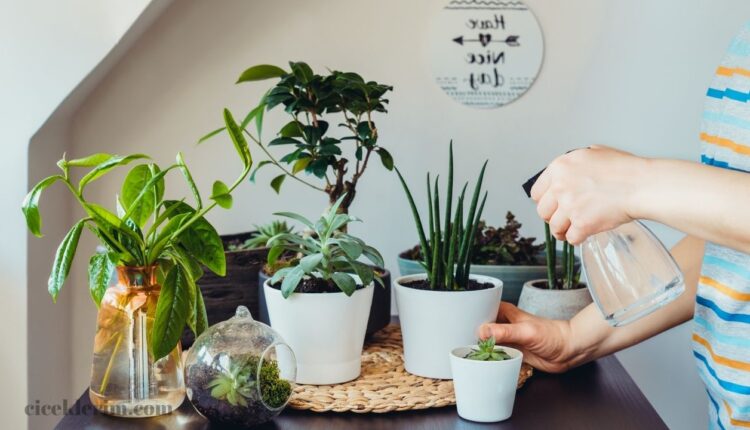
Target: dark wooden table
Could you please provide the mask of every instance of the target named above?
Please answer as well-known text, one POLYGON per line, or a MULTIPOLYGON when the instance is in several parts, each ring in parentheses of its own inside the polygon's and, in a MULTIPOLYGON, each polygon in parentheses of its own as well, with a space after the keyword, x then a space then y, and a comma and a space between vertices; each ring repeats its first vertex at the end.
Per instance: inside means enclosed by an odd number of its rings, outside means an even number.
MULTIPOLYGON (((512 417, 505 422, 494 424, 477 424, 459 418, 454 407, 382 414, 316 413, 287 410, 273 421, 257 428, 261 429, 296 430, 377 429, 390 430, 488 429, 574 429, 578 430, 589 429, 668 429, 616 358, 608 357, 561 375, 553 375, 536 372, 519 391, 512 417)), ((97 412, 90 403, 88 393, 84 393, 57 426, 57 430, 97 430, 112 429, 179 430, 216 429, 196 412, 187 400, 177 411, 169 415, 145 419, 114 418, 97 412)))

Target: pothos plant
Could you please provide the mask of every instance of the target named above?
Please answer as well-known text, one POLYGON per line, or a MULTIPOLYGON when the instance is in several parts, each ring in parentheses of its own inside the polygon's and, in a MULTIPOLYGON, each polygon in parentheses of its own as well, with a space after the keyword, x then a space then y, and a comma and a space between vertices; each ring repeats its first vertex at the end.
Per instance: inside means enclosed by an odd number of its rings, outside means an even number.
MULTIPOLYGON (((393 87, 372 81, 365 81, 360 75, 350 72, 332 71, 323 75, 315 74, 307 63, 301 62, 289 62, 290 71, 271 65, 258 65, 249 68, 242 73, 237 83, 257 81, 278 78, 278 82, 263 97, 259 105, 249 112, 240 125, 250 140, 256 143, 269 158, 258 163, 250 178, 253 182, 258 170, 268 165, 273 165, 281 172, 271 180, 271 185, 278 194, 285 179, 289 177, 315 190, 328 195, 330 205, 346 195, 339 206, 340 212, 347 213, 356 193, 358 183, 368 166, 372 155, 376 153, 385 168, 392 171, 394 164, 391 154, 378 143, 379 137, 373 114, 387 112, 385 107, 389 100, 384 97, 393 87), (277 106, 283 106, 290 120, 279 131, 274 139, 264 144, 261 136, 263 115, 277 106), (278 159, 268 149, 276 146, 288 148, 285 154, 278 159), (303 171, 316 177, 324 183, 313 183, 297 175, 303 171), (255 135, 246 128, 254 120, 258 123, 255 135), (334 129, 343 130, 343 133, 333 133, 334 129)), ((200 142, 224 131, 224 126, 207 134, 200 142)))
POLYGON ((295 291, 304 277, 317 277, 328 283, 332 283, 349 297, 357 289, 357 281, 350 275, 357 275, 364 286, 368 285, 374 280, 383 286, 379 272, 374 267, 359 261, 360 257, 364 257, 377 267, 384 267, 384 262, 380 253, 360 239, 342 231, 342 227, 359 219, 348 214, 338 213, 339 207, 347 196, 343 195, 314 223, 301 215, 285 212, 274 214, 296 220, 310 229, 311 233, 304 236, 293 234, 283 233, 271 238, 268 243, 271 248, 268 257, 268 264, 272 266, 285 251, 289 251, 300 256, 291 266, 278 270, 270 280, 271 285, 281 282, 281 292, 284 298, 287 298, 295 291))
POLYGON ((150 340, 155 359, 166 356, 177 344, 186 324, 198 335, 207 327, 206 313, 201 294, 196 282, 202 273, 201 263, 220 276, 225 276, 226 264, 222 241, 215 228, 203 217, 217 205, 228 210, 232 204, 232 192, 250 172, 252 159, 247 142, 230 112, 224 109, 224 120, 243 167, 242 172, 231 186, 219 180, 214 182, 210 202, 205 204, 181 153, 177 154, 175 163, 163 169, 151 161, 136 165, 125 177, 117 203, 116 213, 87 199, 85 193, 90 184, 116 168, 138 161, 151 160, 146 154, 122 156, 99 153, 80 159, 68 160, 64 158, 57 163, 62 173, 42 179, 27 195, 22 206, 28 228, 34 235, 41 237, 42 222, 38 206, 42 191, 56 182, 64 184, 87 215, 74 224, 57 249, 48 284, 48 291, 55 302, 69 273, 82 232, 88 229, 101 243, 107 252, 94 254, 89 261, 89 287, 92 299, 99 306, 113 271, 117 265, 140 267, 156 267, 160 276, 161 290, 157 304, 150 340), (164 176, 173 171, 179 171, 187 182, 195 201, 193 206, 182 200, 164 200, 164 176), (70 171, 82 168, 90 168, 75 185, 70 171))

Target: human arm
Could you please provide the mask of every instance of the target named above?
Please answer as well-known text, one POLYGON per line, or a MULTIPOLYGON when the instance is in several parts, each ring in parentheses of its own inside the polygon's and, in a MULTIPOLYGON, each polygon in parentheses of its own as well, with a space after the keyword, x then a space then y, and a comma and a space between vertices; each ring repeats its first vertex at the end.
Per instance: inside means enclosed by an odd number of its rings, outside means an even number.
POLYGON ((685 161, 643 158, 607 147, 593 147, 572 152, 555 159, 540 177, 532 189, 532 197, 537 203, 537 211, 542 218, 549 221, 552 232, 559 239, 567 238, 571 243, 578 244, 590 235, 611 229, 635 219, 649 219, 668 225, 695 237, 750 253, 750 225, 747 221, 750 209, 750 174, 685 161))
POLYGON ((543 319, 524 312, 509 303, 502 302, 497 323, 483 325, 480 329, 480 337, 484 338, 494 336, 498 344, 519 348, 524 353, 524 361, 541 370, 551 372, 563 372, 573 367, 631 346, 688 320, 692 317, 697 286, 703 254, 704 244, 703 240, 688 236, 672 248, 671 252, 683 273, 685 280, 685 292, 677 299, 658 311, 628 325, 616 328, 609 325, 594 304, 589 305, 569 321, 543 319))

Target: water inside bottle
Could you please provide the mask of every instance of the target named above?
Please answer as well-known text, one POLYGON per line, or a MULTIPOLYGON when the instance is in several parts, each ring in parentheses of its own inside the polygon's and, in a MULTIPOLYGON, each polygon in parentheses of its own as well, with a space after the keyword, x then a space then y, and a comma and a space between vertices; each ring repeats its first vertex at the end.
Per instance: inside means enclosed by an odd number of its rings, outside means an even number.
POLYGON ((606 320, 613 326, 619 326, 627 324, 653 312, 672 301, 684 291, 684 278, 676 263, 663 245, 652 232, 639 222, 635 221, 621 226, 613 230, 597 234, 588 238, 581 247, 581 258, 589 289, 594 300, 606 320))

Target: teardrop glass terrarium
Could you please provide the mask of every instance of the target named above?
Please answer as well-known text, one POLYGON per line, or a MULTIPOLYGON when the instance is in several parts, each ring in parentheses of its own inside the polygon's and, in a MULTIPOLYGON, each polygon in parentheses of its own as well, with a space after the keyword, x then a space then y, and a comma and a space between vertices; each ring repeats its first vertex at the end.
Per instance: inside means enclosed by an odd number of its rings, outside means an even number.
POLYGON ((118 266, 117 271, 117 281, 107 289, 101 301, 97 321, 89 395, 92 403, 97 409, 107 414, 125 417, 145 417, 166 414, 176 410, 184 400, 185 391, 180 343, 165 357, 155 361, 149 340, 161 288, 156 279, 157 266, 141 267, 118 266))
POLYGON ((234 317, 210 327, 199 336, 189 351, 185 364, 187 395, 197 410, 214 424, 236 427, 251 427, 271 420, 281 412, 290 399, 296 374, 296 361, 293 352, 280 336, 268 325, 255 321, 246 307, 239 306, 234 317))

